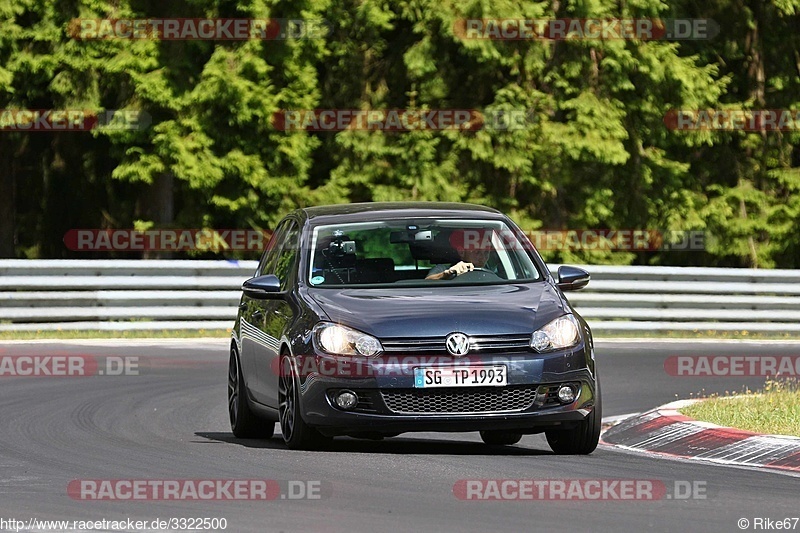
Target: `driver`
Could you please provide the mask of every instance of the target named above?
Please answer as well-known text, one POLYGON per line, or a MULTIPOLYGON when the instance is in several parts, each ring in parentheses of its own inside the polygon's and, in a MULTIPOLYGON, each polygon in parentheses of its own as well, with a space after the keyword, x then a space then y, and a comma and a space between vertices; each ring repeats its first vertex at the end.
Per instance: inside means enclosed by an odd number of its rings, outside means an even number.
POLYGON ((439 264, 431 268, 425 279, 430 280, 451 279, 477 268, 484 268, 491 252, 490 233, 486 230, 479 230, 454 230, 449 238, 451 246, 455 249, 461 260, 453 265, 439 264))

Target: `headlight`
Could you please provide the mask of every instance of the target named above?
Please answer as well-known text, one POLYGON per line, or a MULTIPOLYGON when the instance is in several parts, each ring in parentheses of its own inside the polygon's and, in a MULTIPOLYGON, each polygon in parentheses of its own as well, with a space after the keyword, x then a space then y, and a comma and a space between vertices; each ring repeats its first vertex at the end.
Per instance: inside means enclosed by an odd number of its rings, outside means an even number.
POLYGON ((378 339, 372 336, 345 326, 324 322, 318 324, 314 327, 313 334, 316 345, 323 351, 334 355, 363 356, 368 357, 378 355, 383 349, 378 339))
POLYGON ((540 329, 533 333, 531 340, 531 347, 540 352, 547 351, 569 347, 577 344, 580 339, 578 322, 572 314, 567 314, 552 321, 540 329))

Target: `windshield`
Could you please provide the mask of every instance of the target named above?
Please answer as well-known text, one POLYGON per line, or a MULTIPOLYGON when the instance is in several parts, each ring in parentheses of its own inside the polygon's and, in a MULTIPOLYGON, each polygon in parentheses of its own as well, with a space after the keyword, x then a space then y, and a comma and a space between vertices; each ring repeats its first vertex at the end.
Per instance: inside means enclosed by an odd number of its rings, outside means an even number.
POLYGON ((426 220, 417 221, 403 219, 318 226, 312 230, 309 266, 306 279, 312 287, 336 287, 357 285, 384 286, 388 285, 491 284, 540 280, 541 276, 526 250, 529 243, 521 243, 513 231, 502 221, 458 219, 426 220))

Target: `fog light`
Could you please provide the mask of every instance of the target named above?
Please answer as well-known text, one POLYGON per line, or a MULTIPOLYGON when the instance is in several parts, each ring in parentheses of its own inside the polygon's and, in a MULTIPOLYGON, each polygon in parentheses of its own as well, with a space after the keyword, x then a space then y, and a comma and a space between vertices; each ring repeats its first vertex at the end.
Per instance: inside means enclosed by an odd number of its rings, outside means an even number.
POLYGON ((571 385, 562 385, 558 391, 558 397, 561 402, 565 404, 571 403, 575 400, 576 394, 575 388, 571 385))
POLYGON ((335 398, 335 402, 338 407, 345 410, 349 410, 355 408, 358 402, 358 397, 353 391, 345 390, 338 393, 335 398))

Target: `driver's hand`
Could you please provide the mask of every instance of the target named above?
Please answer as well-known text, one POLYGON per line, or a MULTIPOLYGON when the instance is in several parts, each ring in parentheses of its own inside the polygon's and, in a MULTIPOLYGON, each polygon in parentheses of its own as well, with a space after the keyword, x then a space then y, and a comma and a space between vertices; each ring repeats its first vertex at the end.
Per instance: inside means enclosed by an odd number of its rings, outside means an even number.
POLYGON ((472 263, 468 263, 460 261, 449 269, 447 270, 455 276, 458 276, 474 269, 474 265, 472 263))

